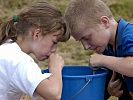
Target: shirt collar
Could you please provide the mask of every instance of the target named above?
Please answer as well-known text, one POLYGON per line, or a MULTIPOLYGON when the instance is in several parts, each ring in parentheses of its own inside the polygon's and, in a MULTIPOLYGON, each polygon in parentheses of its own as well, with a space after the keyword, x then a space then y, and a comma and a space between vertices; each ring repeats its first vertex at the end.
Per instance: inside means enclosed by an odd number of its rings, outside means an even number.
POLYGON ((21 50, 21 49, 17 43, 15 42, 13 42, 14 47, 19 50, 21 50))
POLYGON ((117 32, 118 36, 118 45, 119 47, 122 43, 122 34, 124 30, 128 24, 128 22, 127 22, 123 19, 122 18, 118 21, 118 25, 117 28, 118 26, 117 30, 118 34, 117 32))
POLYGON ((14 48, 17 48, 15 49, 21 50, 21 49, 17 43, 12 41, 13 40, 10 39, 6 40, 6 42, 2 45, 11 44, 12 44, 14 48))

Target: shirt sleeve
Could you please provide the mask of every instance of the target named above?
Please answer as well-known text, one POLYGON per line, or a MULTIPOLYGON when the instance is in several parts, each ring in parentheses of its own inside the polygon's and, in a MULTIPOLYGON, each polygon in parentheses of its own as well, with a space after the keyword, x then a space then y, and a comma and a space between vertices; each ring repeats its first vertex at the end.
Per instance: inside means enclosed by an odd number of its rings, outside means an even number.
POLYGON ((124 51, 123 56, 133 56, 133 31, 132 31, 130 32, 129 32, 123 36, 122 41, 123 49, 124 51))
POLYGON ((33 59, 24 59, 16 66, 18 66, 16 70, 13 75, 12 79, 11 80, 11 84, 15 89, 24 93, 30 96, 33 96, 33 94, 36 88, 41 81, 51 76, 51 73, 46 73, 42 74, 41 71, 41 70, 38 66, 34 61, 33 59))

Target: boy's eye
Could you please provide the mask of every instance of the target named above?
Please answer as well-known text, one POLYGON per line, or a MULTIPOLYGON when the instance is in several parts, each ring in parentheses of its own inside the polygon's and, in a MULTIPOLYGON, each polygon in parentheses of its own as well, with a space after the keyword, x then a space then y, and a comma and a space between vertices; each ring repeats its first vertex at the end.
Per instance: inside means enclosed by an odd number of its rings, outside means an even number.
POLYGON ((89 38, 88 37, 84 37, 83 40, 89 40, 89 38))
POLYGON ((91 38, 91 36, 87 36, 82 39, 87 40, 89 41, 91 38))
POLYGON ((90 40, 88 38, 84 38, 84 40, 90 40))

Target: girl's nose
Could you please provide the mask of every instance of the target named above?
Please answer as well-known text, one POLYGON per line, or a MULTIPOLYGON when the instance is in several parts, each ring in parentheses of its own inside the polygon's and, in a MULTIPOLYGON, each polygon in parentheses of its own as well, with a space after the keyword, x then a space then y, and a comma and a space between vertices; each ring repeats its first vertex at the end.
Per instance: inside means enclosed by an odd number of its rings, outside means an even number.
POLYGON ((57 45, 54 45, 51 50, 51 53, 55 53, 56 51, 56 49, 57 45))

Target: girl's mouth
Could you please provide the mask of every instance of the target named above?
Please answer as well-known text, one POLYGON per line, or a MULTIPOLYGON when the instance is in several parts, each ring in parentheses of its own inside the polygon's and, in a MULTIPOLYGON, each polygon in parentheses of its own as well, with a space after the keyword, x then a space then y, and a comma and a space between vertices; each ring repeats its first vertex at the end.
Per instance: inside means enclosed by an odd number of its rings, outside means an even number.
POLYGON ((43 61, 49 58, 49 56, 45 55, 47 56, 43 56, 41 59, 41 61, 43 61))

